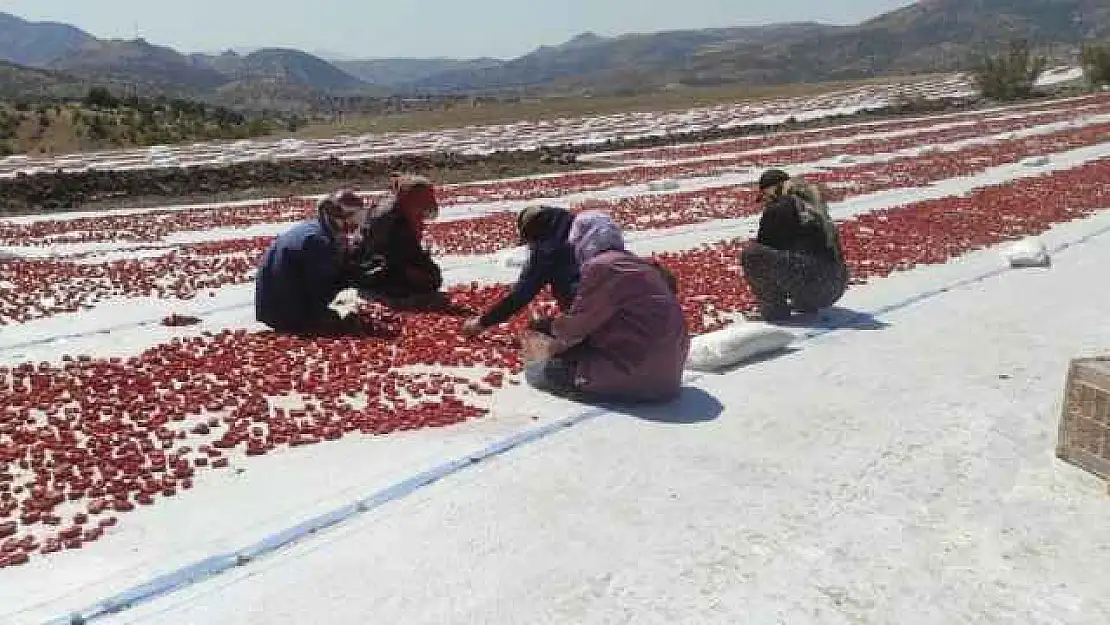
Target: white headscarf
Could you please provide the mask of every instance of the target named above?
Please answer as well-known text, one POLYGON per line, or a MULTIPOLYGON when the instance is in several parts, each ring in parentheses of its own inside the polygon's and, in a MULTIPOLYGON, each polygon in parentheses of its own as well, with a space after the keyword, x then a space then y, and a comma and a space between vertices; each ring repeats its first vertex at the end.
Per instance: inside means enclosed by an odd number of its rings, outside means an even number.
POLYGON ((570 230, 568 237, 568 242, 574 249, 577 262, 582 265, 603 252, 610 251, 625 251, 626 247, 620 227, 605 213, 598 211, 587 211, 576 216, 570 230))

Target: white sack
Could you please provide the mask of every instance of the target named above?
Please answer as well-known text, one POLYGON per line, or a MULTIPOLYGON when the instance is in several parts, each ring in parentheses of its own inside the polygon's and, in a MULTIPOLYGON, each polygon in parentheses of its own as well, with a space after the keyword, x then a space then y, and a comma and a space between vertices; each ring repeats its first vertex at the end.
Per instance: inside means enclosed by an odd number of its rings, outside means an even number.
POLYGON ((1048 156, 1041 155, 1037 156, 1033 156, 1025 158, 1021 161, 1021 165, 1027 167, 1042 167, 1047 165, 1050 160, 1048 156))
POLYGON ((657 192, 662 191, 674 190, 679 188, 678 182, 673 180, 662 180, 649 183, 649 190, 657 192))
POLYGON ((686 368, 695 371, 715 371, 738 364, 758 356, 782 350, 794 340, 794 335, 787 331, 764 323, 746 322, 739 322, 714 332, 697 336, 692 339, 686 368))
POLYGON ((1031 238, 1016 243, 1002 250, 1002 255, 1013 268, 1028 267, 1042 267, 1050 265, 1050 258, 1047 250, 1043 242, 1035 238, 1031 238))

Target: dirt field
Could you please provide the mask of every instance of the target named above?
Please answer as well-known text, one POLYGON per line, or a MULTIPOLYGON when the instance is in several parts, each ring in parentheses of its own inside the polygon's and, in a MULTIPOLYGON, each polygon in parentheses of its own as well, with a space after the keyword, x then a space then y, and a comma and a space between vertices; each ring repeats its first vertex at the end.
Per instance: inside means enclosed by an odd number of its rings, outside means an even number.
POLYGON ((326 138, 343 134, 354 134, 416 131, 532 120, 614 114, 625 112, 678 110, 734 102, 809 96, 866 85, 885 84, 905 79, 896 77, 859 81, 765 86, 734 86, 711 88, 684 88, 664 92, 626 97, 569 97, 476 106, 459 106, 450 110, 370 117, 353 117, 342 122, 310 125, 295 134, 301 138, 326 138))

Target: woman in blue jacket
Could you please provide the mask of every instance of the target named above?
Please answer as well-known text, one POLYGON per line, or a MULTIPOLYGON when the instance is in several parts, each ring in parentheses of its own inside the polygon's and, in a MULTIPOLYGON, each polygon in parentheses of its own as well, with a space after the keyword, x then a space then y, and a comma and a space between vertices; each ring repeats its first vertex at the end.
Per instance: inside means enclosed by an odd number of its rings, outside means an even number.
POLYGON ((339 333, 356 330, 354 317, 341 318, 329 305, 339 293, 352 285, 353 277, 349 268, 353 260, 358 228, 365 216, 366 209, 364 200, 351 191, 341 191, 321 201, 317 207, 317 217, 297 224, 276 238, 262 258, 257 277, 255 299, 256 319, 278 332, 298 334, 339 333))
POLYGON ((580 277, 573 247, 567 241, 575 216, 564 208, 545 206, 533 206, 522 211, 518 217, 518 228, 522 242, 529 247, 529 256, 515 284, 509 294, 484 314, 470 319, 464 323, 462 330, 464 335, 471 337, 478 335, 492 327, 509 320, 532 301, 544 287, 550 286, 559 307, 565 312, 573 302, 580 277))

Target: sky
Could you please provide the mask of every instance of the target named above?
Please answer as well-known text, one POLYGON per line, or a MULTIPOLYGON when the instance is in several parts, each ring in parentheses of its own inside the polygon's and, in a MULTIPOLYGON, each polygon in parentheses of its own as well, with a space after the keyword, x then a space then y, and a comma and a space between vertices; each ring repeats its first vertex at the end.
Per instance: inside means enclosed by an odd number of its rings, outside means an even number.
POLYGON ((690 28, 745 26, 787 21, 817 21, 839 24, 853 23, 909 3, 905 0, 561 0, 321 0, 294 2, 287 0, 194 0, 170 2, 163 0, 0 0, 0 10, 33 21, 54 21, 73 24, 99 37, 133 39, 137 33, 149 42, 173 47, 182 52, 216 52, 231 48, 290 47, 312 52, 325 51, 356 58, 391 57, 481 57, 512 58, 526 53, 541 45, 557 45, 586 30, 602 35, 690 28))

